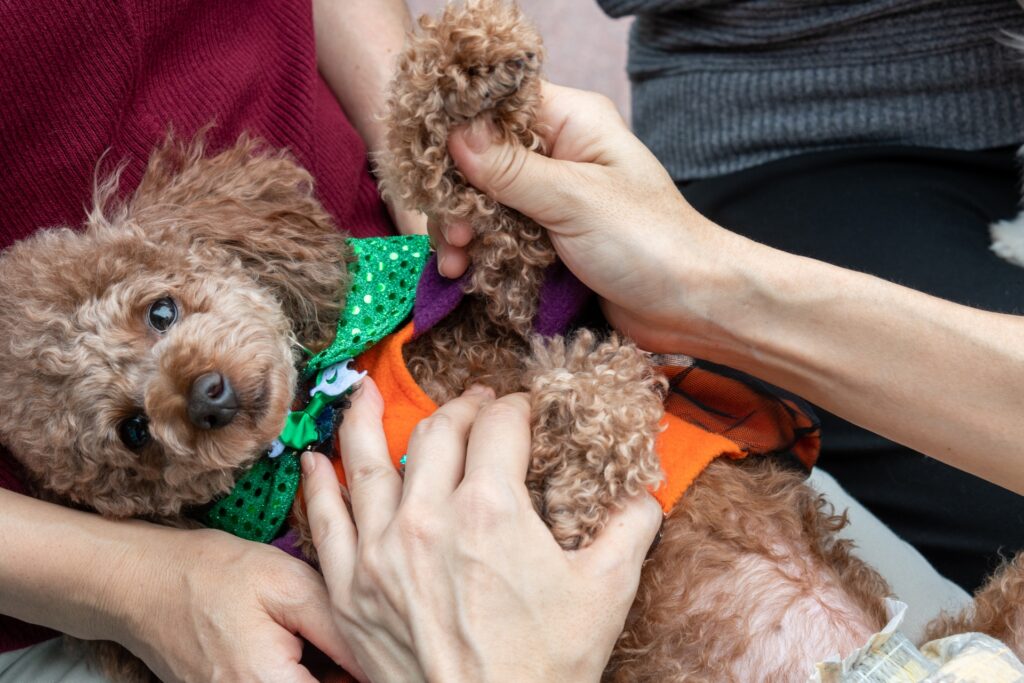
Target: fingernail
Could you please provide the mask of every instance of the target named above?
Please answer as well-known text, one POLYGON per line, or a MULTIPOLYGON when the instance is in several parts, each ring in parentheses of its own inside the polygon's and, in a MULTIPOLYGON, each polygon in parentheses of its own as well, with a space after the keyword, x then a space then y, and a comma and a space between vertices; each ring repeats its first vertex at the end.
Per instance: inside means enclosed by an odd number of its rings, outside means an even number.
POLYGON ((467 147, 476 154, 480 154, 486 151, 491 145, 493 141, 493 130, 489 122, 483 119, 475 119, 466 130, 464 137, 467 147))
POLYGON ((490 387, 480 384, 473 384, 464 393, 468 396, 493 396, 493 391, 490 387))
POLYGON ((447 259, 447 254, 440 254, 438 257, 438 271, 440 275, 445 276, 444 264, 447 259))
POLYGON ((316 460, 311 451, 306 451, 301 454, 300 461, 302 471, 304 475, 308 476, 315 470, 316 460))

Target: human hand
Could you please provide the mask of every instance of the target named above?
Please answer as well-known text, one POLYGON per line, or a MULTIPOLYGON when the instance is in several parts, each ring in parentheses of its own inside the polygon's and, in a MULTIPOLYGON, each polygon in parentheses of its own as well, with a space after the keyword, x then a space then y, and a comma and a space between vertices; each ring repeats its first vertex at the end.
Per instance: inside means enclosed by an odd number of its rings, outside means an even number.
MULTIPOLYGON (((629 130, 611 102, 603 96, 544 83, 538 121, 550 158, 518 146, 493 141, 488 121, 478 120, 468 128, 452 134, 448 148, 456 164, 469 181, 496 200, 527 215, 548 229, 553 243, 563 261, 582 281, 602 297, 608 320, 650 350, 681 351, 678 329, 704 323, 696 290, 714 261, 740 246, 736 237, 703 218, 684 200, 669 175, 645 146, 629 130)), ((473 237, 470 225, 457 223, 450 225, 431 224, 442 273, 450 278, 461 274, 468 263, 464 248, 473 237)))
POLYGON ((424 234, 428 233, 426 215, 418 211, 402 208, 393 202, 389 201, 385 204, 393 223, 400 235, 424 234))
POLYGON ((332 466, 319 454, 303 455, 304 489, 310 523, 338 626, 370 680, 519 681, 598 681, 620 631, 639 582, 640 567, 661 520, 661 510, 650 496, 628 502, 591 546, 579 551, 563 552, 535 512, 524 483, 530 451, 529 404, 523 395, 509 395, 493 402, 490 390, 473 388, 419 424, 410 442, 404 482, 391 464, 381 423, 382 399, 372 382, 365 379, 340 427, 339 438, 351 496, 351 515, 342 499, 332 466))
POLYGON ((121 586, 120 632, 112 636, 133 651, 164 681, 315 681, 313 677, 300 662, 304 637, 354 675, 363 675, 337 631, 322 578, 311 567, 271 546, 253 543, 216 531, 203 530, 191 531, 167 530, 153 538, 160 542, 139 550, 139 556, 129 560, 129 577, 121 586))

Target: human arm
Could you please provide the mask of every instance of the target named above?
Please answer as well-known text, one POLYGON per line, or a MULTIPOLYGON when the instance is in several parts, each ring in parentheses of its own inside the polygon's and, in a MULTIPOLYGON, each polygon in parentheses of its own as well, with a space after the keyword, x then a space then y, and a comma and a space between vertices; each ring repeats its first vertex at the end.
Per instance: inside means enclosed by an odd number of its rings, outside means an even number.
MULTIPOLYGON (((384 150, 386 128, 377 117, 383 112, 387 86, 393 75, 395 61, 404 44, 406 33, 413 27, 405 0, 314 0, 313 11, 318 68, 372 154, 384 150)), ((426 219, 422 214, 388 206, 397 227, 404 234, 426 232, 426 219)))
POLYGON ((112 640, 127 646, 164 680, 230 680, 313 681, 299 662, 302 652, 300 633, 341 663, 353 665, 347 650, 341 645, 326 607, 326 590, 314 570, 277 549, 248 542, 214 531, 185 531, 134 521, 116 522, 0 489, 0 613, 51 627, 82 639, 112 640))
POLYGON ((311 528, 340 629, 372 681, 598 681, 638 586, 641 565, 661 520, 661 510, 649 495, 628 502, 591 546, 573 553, 561 550, 534 510, 524 482, 529 459, 529 405, 524 395, 511 395, 495 401, 487 390, 471 390, 419 424, 410 442, 404 482, 390 463, 381 423, 382 398, 368 379, 355 397, 338 434, 350 489, 352 516, 343 503, 333 468, 322 455, 303 455, 304 486, 311 528))
MULTIPOLYGON (((1024 423, 1020 420, 1024 374, 1024 319, 960 306, 873 277, 781 252, 735 235, 705 219, 686 203, 656 159, 629 131, 607 99, 546 84, 540 118, 547 127, 548 158, 508 145, 492 144, 483 125, 453 136, 449 148, 461 171, 478 187, 549 228, 555 247, 570 269, 603 298, 603 307, 611 323, 651 350, 686 353, 736 367, 801 395, 856 424, 1019 493, 1024 493, 1024 423)), ((439 248, 455 260, 472 233, 467 225, 451 225, 439 248)))

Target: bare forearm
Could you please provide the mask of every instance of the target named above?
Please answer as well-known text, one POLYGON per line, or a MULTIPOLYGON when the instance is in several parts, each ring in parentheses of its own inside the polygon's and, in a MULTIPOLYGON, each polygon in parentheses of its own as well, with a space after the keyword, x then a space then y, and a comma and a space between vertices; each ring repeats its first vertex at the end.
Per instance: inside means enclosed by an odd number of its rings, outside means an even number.
POLYGON ((394 62, 404 43, 406 33, 411 26, 411 19, 404 0, 314 0, 313 7, 319 69, 371 151, 380 150, 383 143, 384 129, 376 117, 383 109, 385 89, 392 76, 394 62))
POLYGON ((138 522, 122 523, 106 520, 96 515, 57 506, 0 489, 0 584, 0 612, 30 622, 48 626, 84 639, 117 639, 125 626, 124 599, 134 588, 132 583, 139 554, 144 554, 142 538, 145 534, 164 533, 157 527, 138 522))
MULTIPOLYGON (((943 461, 1024 494, 1024 368, 1024 318, 982 311, 944 301, 870 276, 783 253, 731 236, 730 266, 718 282, 730 296, 716 296, 712 325, 705 340, 693 340, 698 353, 742 369, 800 394, 848 420, 943 461)), ((714 287, 715 275, 704 283, 714 287)))
MULTIPOLYGON (((682 197, 668 173, 626 127, 609 101, 589 93, 544 84, 539 116, 550 158, 494 138, 485 129, 473 128, 451 135, 448 151, 469 182, 548 228, 556 250, 575 275, 599 294, 608 321, 649 350, 691 354, 742 369, 806 397, 850 421, 1020 493, 1024 493, 1024 344, 1024 318, 988 313, 943 301, 872 277, 779 252, 731 233, 699 215, 682 197)), ((447 234, 434 237, 448 254, 467 243, 449 244, 447 234)))

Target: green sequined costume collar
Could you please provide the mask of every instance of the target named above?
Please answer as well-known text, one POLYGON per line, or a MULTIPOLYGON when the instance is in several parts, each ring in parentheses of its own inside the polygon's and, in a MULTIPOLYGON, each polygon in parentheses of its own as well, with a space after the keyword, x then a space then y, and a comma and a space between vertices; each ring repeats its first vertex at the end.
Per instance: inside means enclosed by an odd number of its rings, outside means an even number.
POLYGON ((362 375, 347 368, 350 361, 399 327, 412 311, 416 288, 430 252, 428 237, 419 235, 394 237, 349 239, 356 261, 348 265, 352 283, 333 343, 308 361, 302 372, 303 380, 315 378, 305 406, 290 413, 280 437, 266 454, 258 459, 251 469, 241 475, 232 491, 208 507, 202 520, 206 526, 223 530, 246 539, 266 543, 275 539, 288 516, 300 481, 298 457, 302 451, 330 439, 336 422, 335 414, 362 375))

